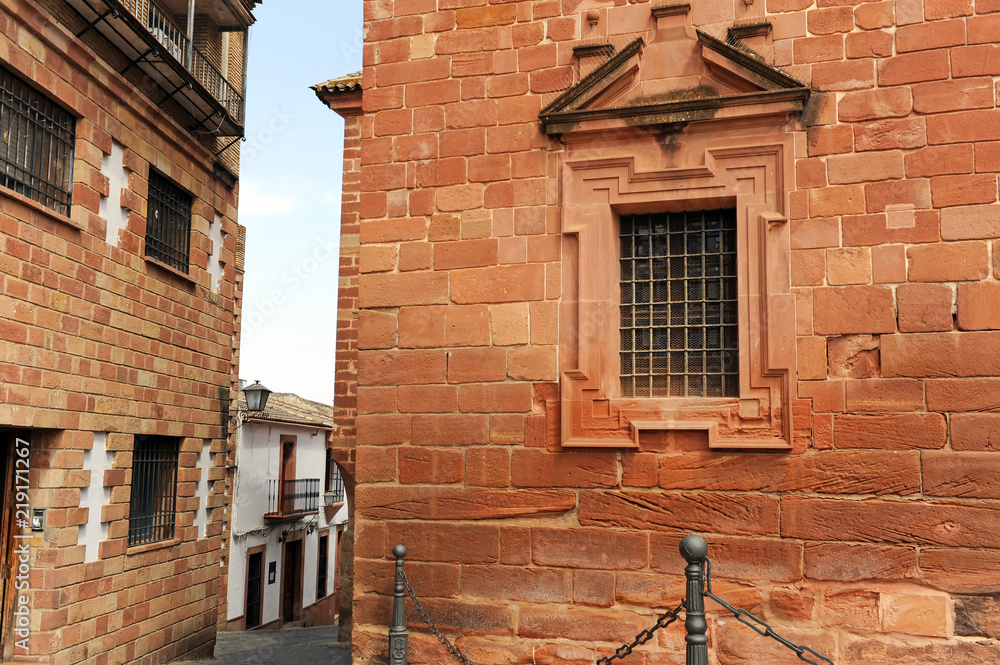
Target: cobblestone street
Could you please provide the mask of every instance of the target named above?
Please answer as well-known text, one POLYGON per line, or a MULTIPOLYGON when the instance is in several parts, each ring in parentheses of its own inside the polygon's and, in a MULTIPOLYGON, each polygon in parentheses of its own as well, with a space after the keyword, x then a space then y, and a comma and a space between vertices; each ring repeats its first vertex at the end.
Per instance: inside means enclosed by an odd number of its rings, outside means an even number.
POLYGON ((215 657, 208 659, 173 661, 171 665, 351 665, 350 645, 337 642, 337 626, 321 627, 239 632, 222 632, 218 634, 215 657))

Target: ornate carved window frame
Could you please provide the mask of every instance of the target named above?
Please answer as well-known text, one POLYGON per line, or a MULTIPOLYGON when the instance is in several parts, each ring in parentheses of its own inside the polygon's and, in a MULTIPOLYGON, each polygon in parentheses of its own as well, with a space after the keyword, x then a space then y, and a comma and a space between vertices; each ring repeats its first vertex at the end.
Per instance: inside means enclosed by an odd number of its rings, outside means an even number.
MULTIPOLYGON (((693 27, 687 4, 652 7, 647 30, 600 65, 538 113, 544 133, 561 141, 559 199, 563 241, 563 296, 560 309, 560 381, 561 445, 566 448, 595 447, 642 448, 644 431, 704 430, 711 448, 772 449, 787 450, 792 447, 792 395, 795 376, 795 308, 790 286, 790 234, 785 211, 793 170, 794 142, 787 125, 801 112, 810 95, 810 89, 743 44, 727 42, 693 27), (621 397, 619 353, 619 221, 621 215, 735 207, 737 216, 740 389, 736 398, 627 398, 621 397)), ((600 35, 600 13, 590 20, 594 39, 600 35)))
POLYGON ((634 141, 649 137, 585 139, 568 146, 561 181, 564 297, 560 312, 561 400, 561 445, 567 448, 594 447, 641 448, 641 431, 705 430, 710 448, 791 449, 792 396, 795 364, 795 306, 790 288, 789 227, 785 214, 786 180, 791 172, 791 135, 772 125, 744 145, 734 145, 732 132, 691 137, 698 148, 683 150, 688 163, 657 169, 639 165, 634 141), (625 398, 620 395, 619 360, 618 224, 621 214, 719 208, 732 206, 737 212, 740 343, 740 398, 625 398))

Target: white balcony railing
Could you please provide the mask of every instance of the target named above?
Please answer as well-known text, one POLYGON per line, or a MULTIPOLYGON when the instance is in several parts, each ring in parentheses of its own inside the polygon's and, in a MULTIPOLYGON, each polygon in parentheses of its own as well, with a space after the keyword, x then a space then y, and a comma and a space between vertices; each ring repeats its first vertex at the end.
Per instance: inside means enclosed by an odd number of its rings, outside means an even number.
POLYGON ((140 21, 163 48, 163 55, 168 55, 184 66, 213 97, 224 106, 232 118, 242 124, 244 117, 244 102, 241 93, 230 84, 226 78, 207 58, 203 53, 189 43, 186 33, 175 25, 164 10, 151 0, 118 0, 134 17, 140 21))

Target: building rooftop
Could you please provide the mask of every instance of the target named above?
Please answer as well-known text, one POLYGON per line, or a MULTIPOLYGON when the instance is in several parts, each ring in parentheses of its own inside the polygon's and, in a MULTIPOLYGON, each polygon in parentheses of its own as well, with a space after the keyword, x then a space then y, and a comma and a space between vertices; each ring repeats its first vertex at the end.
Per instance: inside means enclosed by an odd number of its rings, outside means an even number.
MULTIPOLYGON (((276 392, 271 394, 267 402, 266 408, 262 415, 256 413, 246 420, 279 422, 334 429, 334 408, 329 405, 305 399, 292 393, 280 393, 276 392)), ((245 400, 241 398, 238 403, 241 411, 247 408, 245 400)))
POLYGON ((347 92, 362 89, 362 72, 358 71, 353 73, 326 81, 312 86, 312 88, 317 94, 326 93, 347 92))

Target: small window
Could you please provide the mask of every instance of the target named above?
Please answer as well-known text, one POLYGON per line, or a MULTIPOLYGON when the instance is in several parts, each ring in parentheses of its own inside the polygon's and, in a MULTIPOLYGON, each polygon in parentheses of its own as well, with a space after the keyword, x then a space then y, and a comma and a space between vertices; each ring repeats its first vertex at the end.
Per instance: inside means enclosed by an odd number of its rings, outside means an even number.
POLYGON ((179 439, 171 437, 136 435, 133 456, 128 542, 130 546, 156 542, 170 539, 174 537, 177 487, 177 475, 179 451, 179 439))
POLYGON ((149 191, 145 255, 186 274, 189 270, 190 241, 192 217, 192 197, 156 171, 151 170, 149 176, 149 191))
POLYGON ((41 204, 64 216, 69 214, 72 184, 72 170, 74 154, 74 117, 48 99, 6 68, 0 67, 0 184, 41 204))
POLYGON ((621 349, 621 390, 624 397, 739 397, 736 215, 734 210, 705 211, 622 216, 620 229, 621 349))
POLYGON ((344 482, 339 469, 332 456, 332 449, 326 448, 326 483, 325 492, 329 494, 333 494, 333 501, 336 503, 344 501, 345 491, 344 482))
POLYGON ((316 599, 321 599, 327 595, 328 550, 329 548, 329 535, 320 535, 319 540, 318 557, 317 586, 316 599))

